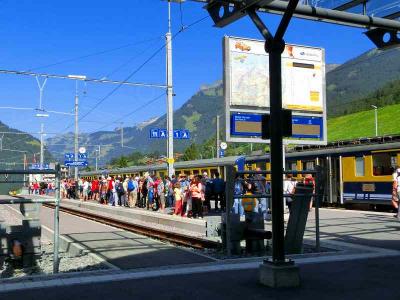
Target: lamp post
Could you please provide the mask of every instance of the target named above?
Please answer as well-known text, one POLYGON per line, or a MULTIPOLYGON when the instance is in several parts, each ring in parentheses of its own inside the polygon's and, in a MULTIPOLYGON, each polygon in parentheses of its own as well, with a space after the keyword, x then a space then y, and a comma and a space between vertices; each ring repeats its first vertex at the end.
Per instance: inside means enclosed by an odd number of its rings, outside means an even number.
POLYGON ((377 111, 378 107, 374 105, 372 105, 370 106, 374 109, 375 117, 375 136, 378 136, 378 120, 377 111))

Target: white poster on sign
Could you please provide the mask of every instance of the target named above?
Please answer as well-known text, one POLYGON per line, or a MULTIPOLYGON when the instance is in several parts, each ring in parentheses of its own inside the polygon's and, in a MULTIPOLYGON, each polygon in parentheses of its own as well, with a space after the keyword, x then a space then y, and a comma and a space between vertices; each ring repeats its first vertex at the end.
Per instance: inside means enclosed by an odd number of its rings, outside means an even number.
MULTIPOLYGON (((249 40, 229 37, 228 48, 226 61, 229 61, 229 75, 226 79, 226 82, 229 86, 229 101, 231 106, 242 106, 267 108, 270 106, 269 81, 269 58, 264 49, 264 41, 249 40)), ((324 103, 323 94, 324 80, 325 76, 324 51, 320 48, 292 45, 286 45, 285 49, 282 55, 282 102, 284 108, 295 110, 304 111, 322 112, 324 103)))
MULTIPOLYGON (((269 68, 270 58, 265 49, 265 41, 225 36, 223 41, 224 65, 224 81, 225 114, 226 120, 225 124, 226 142, 270 143, 269 139, 262 139, 261 135, 262 116, 270 114, 270 85, 269 68)), ((326 97, 325 68, 325 52, 322 48, 300 45, 287 44, 283 50, 282 55, 282 108, 291 110, 292 136, 285 138, 285 144, 323 145, 327 144, 326 97)))

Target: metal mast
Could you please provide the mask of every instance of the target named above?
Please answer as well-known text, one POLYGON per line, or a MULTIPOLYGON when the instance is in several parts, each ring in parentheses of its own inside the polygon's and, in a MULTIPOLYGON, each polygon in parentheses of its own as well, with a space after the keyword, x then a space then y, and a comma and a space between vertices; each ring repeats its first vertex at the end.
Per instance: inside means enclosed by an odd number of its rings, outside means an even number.
POLYGON ((44 161, 44 125, 45 124, 41 123, 40 140, 40 169, 44 168, 43 167, 44 161))
POLYGON ((220 143, 221 145, 220 138, 220 134, 219 136, 220 128, 220 117, 218 114, 216 117, 216 157, 219 158, 220 158, 220 143))
MULTIPOLYGON (((77 161, 78 157, 78 134, 79 136, 78 127, 78 105, 79 101, 78 92, 78 81, 76 81, 76 85, 75 102, 75 126, 74 145, 74 155, 75 159, 73 160, 77 161)), ((74 171, 74 176, 75 180, 78 180, 78 168, 79 167, 75 166, 74 171)))
MULTIPOLYGON (((43 95, 43 91, 47 81, 47 76, 45 79, 42 84, 41 82, 40 82, 38 77, 36 75, 36 79, 39 90, 39 106, 37 110, 38 112, 35 117, 48 117, 48 114, 44 113, 43 114, 44 110, 42 104, 43 95)), ((40 169, 44 168, 43 167, 44 161, 44 141, 43 137, 44 131, 44 124, 42 121, 41 125, 40 138, 40 169)))
POLYGON ((171 5, 170 0, 168 0, 168 31, 166 34, 166 73, 167 79, 166 77, 167 85, 167 129, 168 133, 167 152, 168 174, 171 177, 174 173, 174 162, 173 141, 174 137, 173 136, 173 103, 172 68, 172 56, 171 21, 171 5))

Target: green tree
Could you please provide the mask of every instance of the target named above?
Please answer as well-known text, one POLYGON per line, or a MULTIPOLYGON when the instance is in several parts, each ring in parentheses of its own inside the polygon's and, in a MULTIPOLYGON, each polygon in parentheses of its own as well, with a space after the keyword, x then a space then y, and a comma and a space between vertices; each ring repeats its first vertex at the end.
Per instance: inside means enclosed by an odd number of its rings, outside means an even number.
POLYGON ((199 155, 199 152, 197 147, 196 144, 193 143, 187 148, 186 149, 183 156, 183 160, 186 161, 190 160, 194 160, 198 159, 199 155))
POLYGON ((123 156, 121 156, 121 158, 120 156, 116 162, 117 167, 121 168, 129 166, 128 165, 128 161, 127 157, 123 156))

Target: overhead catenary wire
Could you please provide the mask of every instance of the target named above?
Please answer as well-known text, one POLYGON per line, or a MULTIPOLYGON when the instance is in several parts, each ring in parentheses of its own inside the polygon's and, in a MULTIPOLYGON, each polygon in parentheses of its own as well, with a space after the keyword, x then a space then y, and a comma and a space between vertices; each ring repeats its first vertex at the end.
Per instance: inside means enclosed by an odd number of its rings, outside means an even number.
MULTIPOLYGON (((137 73, 146 65, 160 52, 166 47, 166 44, 164 44, 160 47, 154 52, 141 64, 121 82, 125 82, 129 80, 137 73)), ((80 121, 90 114, 92 112, 102 103, 115 93, 123 84, 119 84, 114 88, 102 98, 87 112, 79 118, 79 122, 80 121)), ((185 27, 180 29, 177 33, 172 36, 171 41, 175 39, 179 34, 185 31, 195 25, 210 17, 211 16, 207 15, 206 16, 199 19, 190 24, 185 27)), ((73 123, 65 127, 64 131, 68 130, 73 124, 73 123)))
POLYGON ((66 63, 75 61, 87 58, 105 54, 134 46, 140 45, 145 43, 160 39, 163 36, 158 36, 156 37, 143 40, 126 44, 116 47, 109 49, 107 49, 84 55, 75 57, 69 59, 61 60, 57 62, 28 69, 28 71, 30 71, 42 69, 51 67, 59 65, 66 63))
MULTIPOLYGON (((153 44, 142 51, 138 54, 136 54, 128 59, 128 60, 123 63, 104 76, 105 78, 109 78, 110 77, 133 61, 136 60, 136 59, 149 51, 156 43, 153 44)), ((157 42, 159 41, 157 40, 156 40, 157 42)))
POLYGON ((45 73, 38 73, 26 71, 10 70, 1 69, 0 74, 19 75, 30 76, 50 78, 62 79, 73 80, 78 80, 86 82, 101 83, 115 84, 119 86, 125 85, 132 86, 138 86, 156 88, 164 88, 167 87, 163 84, 148 83, 138 82, 128 82, 129 79, 122 81, 105 79, 91 78, 86 77, 82 78, 76 78, 75 76, 55 74, 45 73))
POLYGON ((108 124, 96 129, 96 131, 98 131, 103 129, 110 125, 119 121, 135 113, 149 105, 153 103, 164 96, 166 95, 163 93, 143 104, 134 110, 113 121, 112 123, 108 123, 108 124))

